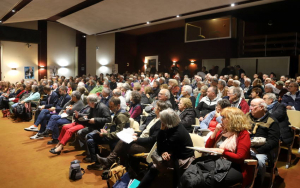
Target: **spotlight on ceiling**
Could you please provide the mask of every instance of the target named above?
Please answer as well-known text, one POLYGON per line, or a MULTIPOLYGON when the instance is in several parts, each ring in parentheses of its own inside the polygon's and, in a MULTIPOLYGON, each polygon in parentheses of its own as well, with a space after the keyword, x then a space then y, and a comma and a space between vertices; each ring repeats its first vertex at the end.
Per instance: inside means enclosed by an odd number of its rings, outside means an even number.
POLYGON ((15 13, 15 10, 13 8, 12 12, 15 13))
POLYGON ((272 20, 269 20, 268 25, 270 26, 274 25, 273 24, 272 20))
POLYGON ((86 35, 83 35, 83 38, 86 38, 86 35))
POLYGON ((150 24, 149 20, 148 22, 145 23, 150 24))
POLYGON ((2 23, 1 19, 0 22, 1 23, 2 23))
POLYGON ((181 16, 179 15, 176 16, 177 18, 181 16))
POLYGON ((236 5, 233 3, 232 2, 231 7, 234 7, 236 5))

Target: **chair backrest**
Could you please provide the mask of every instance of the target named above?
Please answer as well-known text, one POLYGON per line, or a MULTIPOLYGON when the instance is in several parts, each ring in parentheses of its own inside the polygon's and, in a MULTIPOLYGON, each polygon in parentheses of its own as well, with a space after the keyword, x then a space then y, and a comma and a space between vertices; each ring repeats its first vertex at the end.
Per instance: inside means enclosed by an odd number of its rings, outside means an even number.
MULTIPOLYGON (((205 147, 205 145, 204 138, 196 134, 191 134, 190 132, 190 136, 192 140, 194 148, 195 147, 205 147)), ((195 158, 201 157, 203 155, 197 151, 195 151, 195 158)))
POLYGON ((300 115, 300 111, 292 110, 287 110, 287 114, 289 119, 289 121, 293 127, 295 127, 300 128, 300 120, 299 122, 300 118, 299 120, 300 115))
POLYGON ((140 131, 139 128, 139 124, 136 120, 135 122, 133 118, 129 118, 130 124, 130 128, 134 129, 134 131, 140 131))
POLYGON ((195 118, 195 125, 200 125, 199 120, 198 118, 195 118))
POLYGON ((147 162, 150 163, 152 162, 152 158, 151 157, 152 153, 156 150, 157 146, 157 144, 156 142, 150 151, 146 159, 147 162))
POLYGON ((133 118, 129 118, 130 124, 130 128, 133 128, 134 123, 134 119, 133 118))

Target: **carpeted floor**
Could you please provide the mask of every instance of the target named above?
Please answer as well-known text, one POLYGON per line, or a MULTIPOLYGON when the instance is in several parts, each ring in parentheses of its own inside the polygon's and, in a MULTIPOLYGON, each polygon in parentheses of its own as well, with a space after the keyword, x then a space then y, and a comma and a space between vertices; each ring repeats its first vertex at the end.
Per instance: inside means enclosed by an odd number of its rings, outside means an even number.
MULTIPOLYGON (((52 188, 87 187, 107 187, 106 182, 101 179, 101 171, 91 171, 86 169, 87 163, 81 163, 81 167, 87 170, 82 179, 75 182, 69 180, 68 175, 70 162, 76 159, 82 161, 83 156, 79 156, 84 151, 75 151, 73 146, 66 146, 64 150, 69 152, 65 153, 61 153, 61 155, 54 155, 49 152, 50 148, 55 147, 52 145, 47 145, 47 142, 50 138, 39 140, 30 140, 29 137, 36 133, 32 132, 24 131, 24 128, 29 127, 33 122, 12 123, 12 121, 6 118, 0 117, 0 128, 1 126, 0 136, 1 140, 0 145, 0 188, 21 188, 25 187, 36 188, 44 187, 42 188, 52 188)), ((281 161, 278 162, 279 176, 276 177, 274 185, 275 188, 281 188, 285 187, 290 188, 295 188, 300 186, 300 162, 288 169, 285 169, 285 151, 281 151, 281 161)), ((296 149, 293 153, 297 153, 296 149)))

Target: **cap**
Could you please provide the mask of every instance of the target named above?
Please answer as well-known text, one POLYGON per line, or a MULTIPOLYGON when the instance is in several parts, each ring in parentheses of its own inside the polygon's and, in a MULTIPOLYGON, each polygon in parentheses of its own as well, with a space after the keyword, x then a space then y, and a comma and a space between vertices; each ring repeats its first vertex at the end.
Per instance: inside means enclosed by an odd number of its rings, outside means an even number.
POLYGON ((276 85, 284 85, 284 82, 282 81, 278 81, 277 80, 276 85))

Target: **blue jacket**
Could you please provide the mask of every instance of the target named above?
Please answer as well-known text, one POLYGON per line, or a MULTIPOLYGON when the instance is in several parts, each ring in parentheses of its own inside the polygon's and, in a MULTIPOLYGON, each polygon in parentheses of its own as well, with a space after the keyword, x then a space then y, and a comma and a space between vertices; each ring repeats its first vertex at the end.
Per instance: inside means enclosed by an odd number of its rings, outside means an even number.
POLYGON ((52 108, 50 107, 55 107, 59 100, 59 98, 56 92, 54 91, 52 91, 51 95, 47 95, 47 96, 46 100, 41 102, 42 105, 45 105, 45 109, 52 108), (49 99, 50 97, 50 101, 49 99))
POLYGON ((109 99, 111 98, 110 94, 107 98, 102 97, 100 101, 100 102, 104 104, 108 107, 109 107, 109 99))
MULTIPOLYGON (((208 129, 209 124, 211 120, 212 120, 215 115, 216 111, 215 110, 211 112, 210 112, 205 119, 201 122, 200 127, 202 129, 208 129)), ((217 119, 216 117, 216 121, 219 123, 222 123, 222 118, 220 115, 217 119)))
POLYGON ((291 96, 290 92, 287 93, 283 95, 281 103, 285 105, 285 107, 288 106, 292 106, 296 109, 294 110, 300 111, 300 91, 297 91, 296 94, 296 98, 294 101, 293 98, 291 96))
POLYGON ((56 113, 59 113, 67 102, 71 100, 71 97, 67 94, 64 96, 60 96, 60 97, 55 107, 56 111, 56 113))

